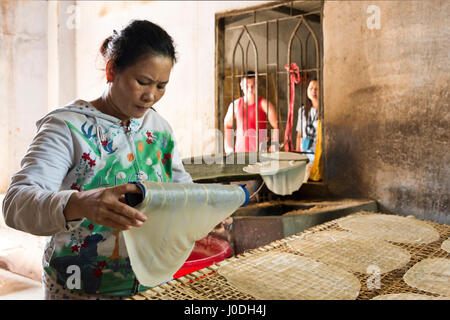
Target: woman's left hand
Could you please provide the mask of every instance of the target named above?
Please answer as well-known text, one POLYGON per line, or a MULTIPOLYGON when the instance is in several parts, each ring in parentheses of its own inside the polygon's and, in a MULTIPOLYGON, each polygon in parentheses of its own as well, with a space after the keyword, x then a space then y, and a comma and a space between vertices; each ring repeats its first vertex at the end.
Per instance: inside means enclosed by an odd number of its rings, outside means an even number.
POLYGON ((209 235, 218 237, 225 240, 229 241, 229 232, 227 229, 227 227, 233 223, 233 219, 232 217, 228 217, 216 226, 209 234, 209 235))

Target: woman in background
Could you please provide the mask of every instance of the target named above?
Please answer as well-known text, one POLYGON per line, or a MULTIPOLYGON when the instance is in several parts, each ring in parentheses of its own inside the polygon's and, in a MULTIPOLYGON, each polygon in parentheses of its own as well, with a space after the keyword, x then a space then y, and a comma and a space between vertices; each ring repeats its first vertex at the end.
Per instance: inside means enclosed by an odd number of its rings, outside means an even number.
POLYGON ((321 126, 319 100, 319 86, 317 80, 314 79, 309 82, 307 89, 307 98, 305 105, 300 107, 298 111, 297 133, 296 146, 296 151, 304 152, 310 161, 308 165, 305 180, 310 179, 316 181, 322 180, 322 164, 321 133, 321 126))

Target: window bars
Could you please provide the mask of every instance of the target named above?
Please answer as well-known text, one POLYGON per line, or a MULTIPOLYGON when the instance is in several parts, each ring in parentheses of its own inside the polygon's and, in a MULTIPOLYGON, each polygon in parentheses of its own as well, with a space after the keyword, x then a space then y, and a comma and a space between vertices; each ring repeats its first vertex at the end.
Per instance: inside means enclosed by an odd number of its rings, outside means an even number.
MULTIPOLYGON (((301 80, 300 87, 310 79, 315 78, 320 84, 321 64, 321 40, 318 35, 318 31, 311 26, 311 21, 318 22, 320 29, 321 14, 320 10, 292 15, 293 11, 291 5, 288 16, 264 19, 264 14, 274 9, 256 10, 251 11, 252 21, 236 21, 243 12, 236 13, 230 17, 238 17, 233 22, 226 25, 223 18, 218 24, 218 40, 224 42, 217 46, 217 59, 219 71, 217 90, 219 95, 217 113, 219 121, 218 127, 227 130, 223 127, 224 113, 220 112, 229 105, 225 102, 226 91, 225 81, 231 81, 231 103, 233 123, 231 132, 236 132, 237 122, 235 112, 236 90, 237 80, 244 78, 250 70, 249 66, 253 61, 255 85, 255 137, 250 137, 256 140, 256 152, 263 151, 261 140, 266 141, 268 132, 273 128, 269 120, 271 110, 267 107, 267 120, 259 122, 259 105, 260 85, 258 81, 261 77, 265 77, 265 99, 273 103, 279 130, 282 132, 282 123, 286 124, 289 111, 290 101, 289 93, 290 87, 290 73, 280 62, 281 54, 285 54, 287 67, 294 61, 300 68, 301 80), (275 67, 274 96, 269 97, 269 79, 271 74, 268 69, 275 67), (287 109, 285 113, 280 107, 280 96, 286 96, 287 109), (286 86, 280 85, 279 75, 286 74, 286 86), (275 62, 269 62, 269 50, 275 53, 275 62), (287 24, 280 28, 280 23, 290 23, 295 22, 295 27, 291 30, 287 24), (269 36, 269 26, 275 27, 275 37, 269 36), (237 32, 237 39, 229 36, 225 41, 226 33, 237 32), (289 35, 288 42, 280 40, 280 30, 283 36, 289 35), (267 130, 260 133, 260 125, 265 121, 267 130), (231 65, 231 74, 226 74, 223 69, 231 65), (262 17, 262 21, 256 21, 256 11, 262 17), (304 33, 298 34, 303 25, 304 33), (259 27, 259 32, 254 31, 255 27, 259 27), (265 48, 265 58, 262 53, 265 48), (245 46, 244 39, 248 40, 245 46), (298 59, 293 59, 294 54, 298 59), (313 74, 312 78, 307 76, 313 74)), ((247 129, 249 128, 249 112, 246 112, 246 118, 242 113, 242 118, 247 129)), ((306 92, 300 92, 300 106, 306 97, 306 92)), ((248 107, 248 103, 244 100, 244 107, 241 112, 248 107)), ((244 135, 249 135, 248 130, 243 129, 244 135)), ((233 152, 236 146, 232 140, 233 152)))

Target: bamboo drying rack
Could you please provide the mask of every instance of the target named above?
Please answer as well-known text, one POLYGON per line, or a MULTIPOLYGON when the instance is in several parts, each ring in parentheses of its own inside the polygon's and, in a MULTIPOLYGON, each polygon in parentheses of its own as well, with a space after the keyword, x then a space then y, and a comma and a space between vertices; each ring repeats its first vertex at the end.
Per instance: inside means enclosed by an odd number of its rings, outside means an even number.
MULTIPOLYGON (((216 271, 225 262, 221 262, 170 281, 129 298, 131 300, 255 300, 256 298, 237 289, 229 284, 225 278, 216 271)), ((438 295, 411 287, 403 281, 403 275, 413 266, 420 261, 427 258, 450 258, 450 254, 441 248, 442 242, 450 237, 450 226, 429 221, 423 221, 437 230, 440 236, 438 240, 428 244, 410 244, 390 242, 409 251, 411 259, 405 266, 380 275, 380 281, 381 285, 379 289, 369 288, 367 284, 369 275, 364 273, 353 272, 360 282, 361 286, 357 300, 368 300, 380 295, 402 293, 413 293, 437 297, 438 295)), ((251 250, 225 260, 228 262, 237 259, 244 259, 259 252, 281 251, 301 255, 298 251, 292 249, 286 244, 298 238, 307 233, 314 233, 322 231, 340 230, 345 231, 339 227, 337 222, 344 217, 315 226, 292 236, 281 239, 256 249, 251 250)), ((378 214, 380 213, 366 212, 362 211, 351 215, 378 214)))

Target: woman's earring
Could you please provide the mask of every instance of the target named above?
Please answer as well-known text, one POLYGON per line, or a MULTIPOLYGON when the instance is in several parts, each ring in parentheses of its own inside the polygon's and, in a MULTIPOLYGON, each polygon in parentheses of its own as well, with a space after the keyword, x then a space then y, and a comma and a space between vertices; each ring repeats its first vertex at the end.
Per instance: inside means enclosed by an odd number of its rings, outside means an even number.
POLYGON ((114 72, 113 63, 111 60, 107 62, 106 68, 106 75, 107 83, 113 82, 114 76, 114 72))
POLYGON ((113 73, 111 72, 107 72, 107 82, 109 83, 113 81, 113 73))

